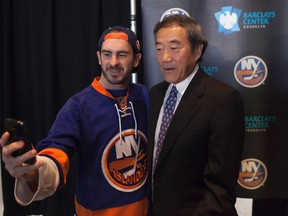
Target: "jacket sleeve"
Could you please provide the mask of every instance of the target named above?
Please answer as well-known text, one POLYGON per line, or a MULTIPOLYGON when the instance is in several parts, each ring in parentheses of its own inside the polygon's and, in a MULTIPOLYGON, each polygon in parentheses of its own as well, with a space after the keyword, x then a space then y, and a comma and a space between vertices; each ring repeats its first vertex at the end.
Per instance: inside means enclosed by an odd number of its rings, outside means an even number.
POLYGON ((198 206, 194 215, 210 215, 217 216, 215 215, 228 216, 237 215, 234 205, 236 200, 236 188, 240 164, 242 156, 245 132, 244 119, 244 111, 242 99, 240 95, 237 91, 226 91, 218 97, 215 103, 214 112, 211 119, 211 124, 209 134, 208 161, 203 174, 203 177, 206 190, 204 198, 198 206))

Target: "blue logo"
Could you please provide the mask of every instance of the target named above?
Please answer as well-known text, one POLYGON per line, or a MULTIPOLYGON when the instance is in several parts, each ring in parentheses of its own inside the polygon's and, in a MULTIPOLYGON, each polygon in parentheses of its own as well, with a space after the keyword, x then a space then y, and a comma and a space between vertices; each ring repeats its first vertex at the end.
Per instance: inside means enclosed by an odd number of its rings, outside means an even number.
POLYGON ((276 122, 276 116, 273 115, 269 116, 260 116, 262 115, 256 116, 256 115, 254 116, 245 116, 245 131, 248 132, 266 132, 274 122, 276 122))
POLYGON ((219 66, 201 66, 201 69, 207 74, 211 76, 215 73, 219 72, 219 66))
POLYGON ((238 21, 242 11, 240 9, 234 8, 231 6, 225 6, 227 7, 222 7, 221 11, 217 12, 214 14, 216 19, 218 23, 218 32, 226 34, 231 34, 234 32, 240 31, 238 21))
POLYGON ((246 29, 261 29, 265 28, 271 24, 271 20, 276 18, 277 16, 276 12, 274 11, 253 11, 251 12, 244 12, 243 15, 243 28, 246 29))

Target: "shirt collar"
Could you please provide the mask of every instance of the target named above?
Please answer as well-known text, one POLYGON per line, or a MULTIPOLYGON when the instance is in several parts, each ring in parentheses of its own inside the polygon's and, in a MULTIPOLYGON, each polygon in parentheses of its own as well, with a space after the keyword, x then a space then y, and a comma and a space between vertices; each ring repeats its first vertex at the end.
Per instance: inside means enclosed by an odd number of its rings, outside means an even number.
MULTIPOLYGON (((195 75, 199 68, 199 66, 197 63, 193 70, 191 74, 185 79, 182 81, 176 84, 175 85, 177 89, 178 93, 181 93, 179 94, 183 95, 188 86, 195 75)), ((172 86, 175 84, 170 83, 170 84, 166 92, 166 95, 170 93, 172 86)))

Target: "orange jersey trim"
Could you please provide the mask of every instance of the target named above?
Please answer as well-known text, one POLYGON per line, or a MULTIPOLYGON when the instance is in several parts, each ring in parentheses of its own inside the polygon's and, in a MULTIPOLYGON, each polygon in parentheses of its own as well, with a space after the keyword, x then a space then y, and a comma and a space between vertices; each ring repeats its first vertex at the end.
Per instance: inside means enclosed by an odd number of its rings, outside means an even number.
POLYGON ((98 77, 94 78, 94 79, 91 85, 92 85, 93 88, 102 94, 110 98, 115 99, 110 92, 109 92, 101 85, 99 81, 100 79, 100 77, 98 77))
POLYGON ((111 208, 100 210, 91 210, 87 209, 79 204, 76 200, 75 204, 77 216, 102 216, 106 215, 113 216, 147 216, 148 202, 146 198, 137 202, 130 204, 124 206, 111 208))
POLYGON ((100 81, 100 77, 95 77, 92 83, 93 84, 91 84, 94 89, 99 92, 103 95, 104 95, 115 100, 117 100, 119 105, 122 109, 127 106, 127 101, 129 92, 129 88, 126 95, 127 96, 122 97, 125 102, 126 103, 123 103, 119 102, 119 99, 116 98, 100 84, 99 79, 100 81))
POLYGON ((48 148, 39 152, 39 155, 48 155, 54 158, 60 165, 62 170, 64 181, 65 184, 66 182, 66 180, 67 174, 69 170, 69 159, 65 152, 61 150, 54 148, 48 148))

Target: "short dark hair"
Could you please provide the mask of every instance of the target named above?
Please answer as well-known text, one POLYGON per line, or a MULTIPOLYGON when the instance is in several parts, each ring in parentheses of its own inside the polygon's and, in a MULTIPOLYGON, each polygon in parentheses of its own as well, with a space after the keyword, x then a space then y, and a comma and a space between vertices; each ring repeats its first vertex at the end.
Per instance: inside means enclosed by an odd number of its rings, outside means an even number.
POLYGON ((170 15, 163 20, 157 23, 154 28, 154 37, 156 40, 156 35, 161 28, 171 27, 169 26, 176 25, 182 27, 186 30, 187 34, 187 38, 190 43, 191 47, 191 51, 194 52, 199 45, 203 45, 202 53, 201 54, 199 59, 198 60, 199 62, 202 61, 202 57, 208 45, 208 42, 206 37, 203 31, 201 26, 199 24, 194 18, 184 15, 170 15))

